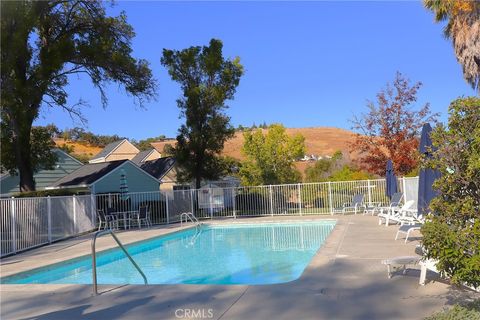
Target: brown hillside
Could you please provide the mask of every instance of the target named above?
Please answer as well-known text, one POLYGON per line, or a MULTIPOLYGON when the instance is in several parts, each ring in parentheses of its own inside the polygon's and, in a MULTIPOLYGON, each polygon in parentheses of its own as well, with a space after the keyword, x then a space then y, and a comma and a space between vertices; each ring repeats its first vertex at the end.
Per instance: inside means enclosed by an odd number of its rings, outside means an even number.
MULTIPOLYGON (((319 156, 333 155, 335 151, 339 150, 341 151, 350 158, 356 158, 356 155, 349 153, 348 143, 352 140, 354 133, 350 131, 338 128, 322 127, 317 127, 315 128, 287 128, 287 133, 291 136, 297 134, 301 134, 305 137, 306 153, 309 155, 313 154, 319 156)), ((237 159, 242 160, 245 158, 241 151, 244 142, 243 133, 241 132, 236 132, 235 136, 226 142, 224 148, 223 155, 230 156, 237 159)), ((176 140, 164 140, 162 141, 152 143, 152 146, 160 152, 162 152, 165 145, 168 144, 175 145, 176 140)))
POLYGON ((65 144, 70 147, 73 147, 73 154, 79 155, 83 155, 89 158, 89 159, 100 152, 103 148, 95 146, 85 145, 83 144, 70 141, 65 141, 64 139, 58 138, 59 139, 54 139, 55 144, 60 147, 64 145, 65 144))

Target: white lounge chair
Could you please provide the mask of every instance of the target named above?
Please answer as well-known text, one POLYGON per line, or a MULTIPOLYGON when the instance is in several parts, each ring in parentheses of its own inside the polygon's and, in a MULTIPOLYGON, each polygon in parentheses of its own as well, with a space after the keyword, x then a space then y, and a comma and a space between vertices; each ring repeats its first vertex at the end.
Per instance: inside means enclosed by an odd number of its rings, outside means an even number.
POLYGON ((422 223, 418 223, 413 225, 405 224, 400 226, 398 230, 395 238, 396 241, 401 233, 406 234, 405 239, 405 243, 407 243, 409 237, 411 232, 418 230, 420 230, 423 224, 422 223))
POLYGON ((365 210, 365 205, 363 202, 364 198, 364 194, 356 194, 352 199, 351 203, 344 203, 342 207, 334 208, 334 213, 340 213, 345 214, 345 212, 349 212, 353 211, 356 215, 363 207, 363 210, 365 210))
POLYGON ((383 224, 382 223, 382 219, 386 220, 385 221, 385 225, 388 226, 391 220, 397 223, 401 223, 401 219, 402 219, 408 216, 411 216, 413 212, 411 209, 414 203, 414 200, 409 200, 398 210, 394 209, 379 213, 378 215, 379 219, 379 225, 383 224))

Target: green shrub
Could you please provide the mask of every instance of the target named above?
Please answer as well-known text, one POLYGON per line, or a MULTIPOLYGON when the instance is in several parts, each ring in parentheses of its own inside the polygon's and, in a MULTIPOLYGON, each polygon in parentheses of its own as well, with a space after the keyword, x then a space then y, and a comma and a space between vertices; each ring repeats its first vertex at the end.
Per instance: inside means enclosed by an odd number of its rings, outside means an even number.
POLYGON ((440 125, 432 132, 432 141, 437 150, 433 152, 432 160, 424 159, 422 165, 439 170, 443 176, 435 181, 434 186, 439 192, 439 196, 432 200, 431 207, 433 215, 422 229, 424 246, 428 257, 438 260, 437 267, 441 273, 451 278, 454 283, 466 283, 475 287, 480 287, 480 161, 480 98, 472 97, 453 101, 450 106, 448 127, 440 125))
POLYGON ((425 320, 462 320, 466 319, 471 320, 480 320, 480 300, 476 300, 476 301, 469 303, 465 305, 455 305, 451 308, 434 314, 430 316, 425 318, 425 320))
POLYGON ((59 196, 63 196, 80 195, 88 194, 91 192, 83 190, 67 189, 55 189, 53 190, 43 190, 27 192, 17 193, 13 194, 12 196, 16 198, 35 197, 59 196))

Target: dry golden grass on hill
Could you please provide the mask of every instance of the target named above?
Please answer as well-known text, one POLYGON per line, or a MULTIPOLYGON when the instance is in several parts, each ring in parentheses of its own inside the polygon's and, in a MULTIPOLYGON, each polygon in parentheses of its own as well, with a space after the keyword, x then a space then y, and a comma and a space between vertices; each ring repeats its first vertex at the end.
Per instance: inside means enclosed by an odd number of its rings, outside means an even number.
MULTIPOLYGON (((286 130, 288 135, 302 134, 305 138, 306 154, 309 155, 323 156, 332 155, 337 151, 342 151, 347 161, 356 159, 358 155, 349 151, 348 143, 354 138, 354 133, 350 131, 343 129, 327 127, 317 127, 313 128, 287 128, 286 130)), ((241 160, 246 158, 241 152, 244 141, 243 132, 236 132, 235 136, 226 142, 224 148, 223 155, 232 157, 241 160)), ((175 145, 176 140, 166 140, 153 143, 151 145, 162 154, 165 144, 175 145)), ((303 174, 306 168, 314 164, 314 161, 302 162, 300 161, 295 163, 296 168, 303 174)))
MULTIPOLYGON (((325 127, 316 127, 314 128, 287 128, 286 130, 288 135, 292 136, 296 134, 302 134, 305 138, 306 154, 320 156, 332 155, 337 151, 341 151, 350 158, 355 158, 355 155, 349 153, 348 142, 350 142, 354 136, 353 132, 344 129, 325 127)), ((241 132, 237 132, 234 137, 225 143, 224 151, 223 154, 240 160, 245 159, 241 151, 244 142, 243 133, 241 132)))
POLYGON ((63 139, 54 139, 55 144, 59 147, 63 146, 65 144, 69 147, 73 147, 73 153, 77 155, 84 155, 90 158, 99 153, 103 148, 95 146, 84 145, 84 144, 79 143, 70 141, 66 141, 63 139))

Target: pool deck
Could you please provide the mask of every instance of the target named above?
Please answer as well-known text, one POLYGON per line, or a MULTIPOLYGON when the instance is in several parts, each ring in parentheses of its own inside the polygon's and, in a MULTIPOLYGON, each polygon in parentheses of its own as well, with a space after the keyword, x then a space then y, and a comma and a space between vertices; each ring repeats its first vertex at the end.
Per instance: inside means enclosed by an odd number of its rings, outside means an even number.
MULTIPOLYGON (((421 319, 447 306, 466 299, 480 298, 480 294, 452 286, 431 272, 427 276, 428 283, 423 287, 418 284, 420 271, 418 266, 411 267, 405 275, 398 271, 388 280, 386 267, 380 263, 382 259, 398 256, 413 255, 419 234, 414 234, 413 240, 406 244, 401 240, 394 241, 397 226, 379 226, 377 217, 358 215, 334 215, 336 216, 272 217, 213 220, 212 223, 236 223, 291 220, 337 219, 337 225, 299 279, 288 283, 271 285, 147 285, 99 286, 100 295, 92 296, 92 285, 0 285, 0 319, 162 319, 332 319, 421 319)), ((46 246, 0 260, 1 277, 87 254, 91 251, 90 243, 91 234, 46 246)), ((119 232, 118 237, 125 244, 180 230, 179 224, 147 229, 119 232)), ((98 240, 97 247, 99 251, 116 246, 110 236, 104 236, 98 240)))

